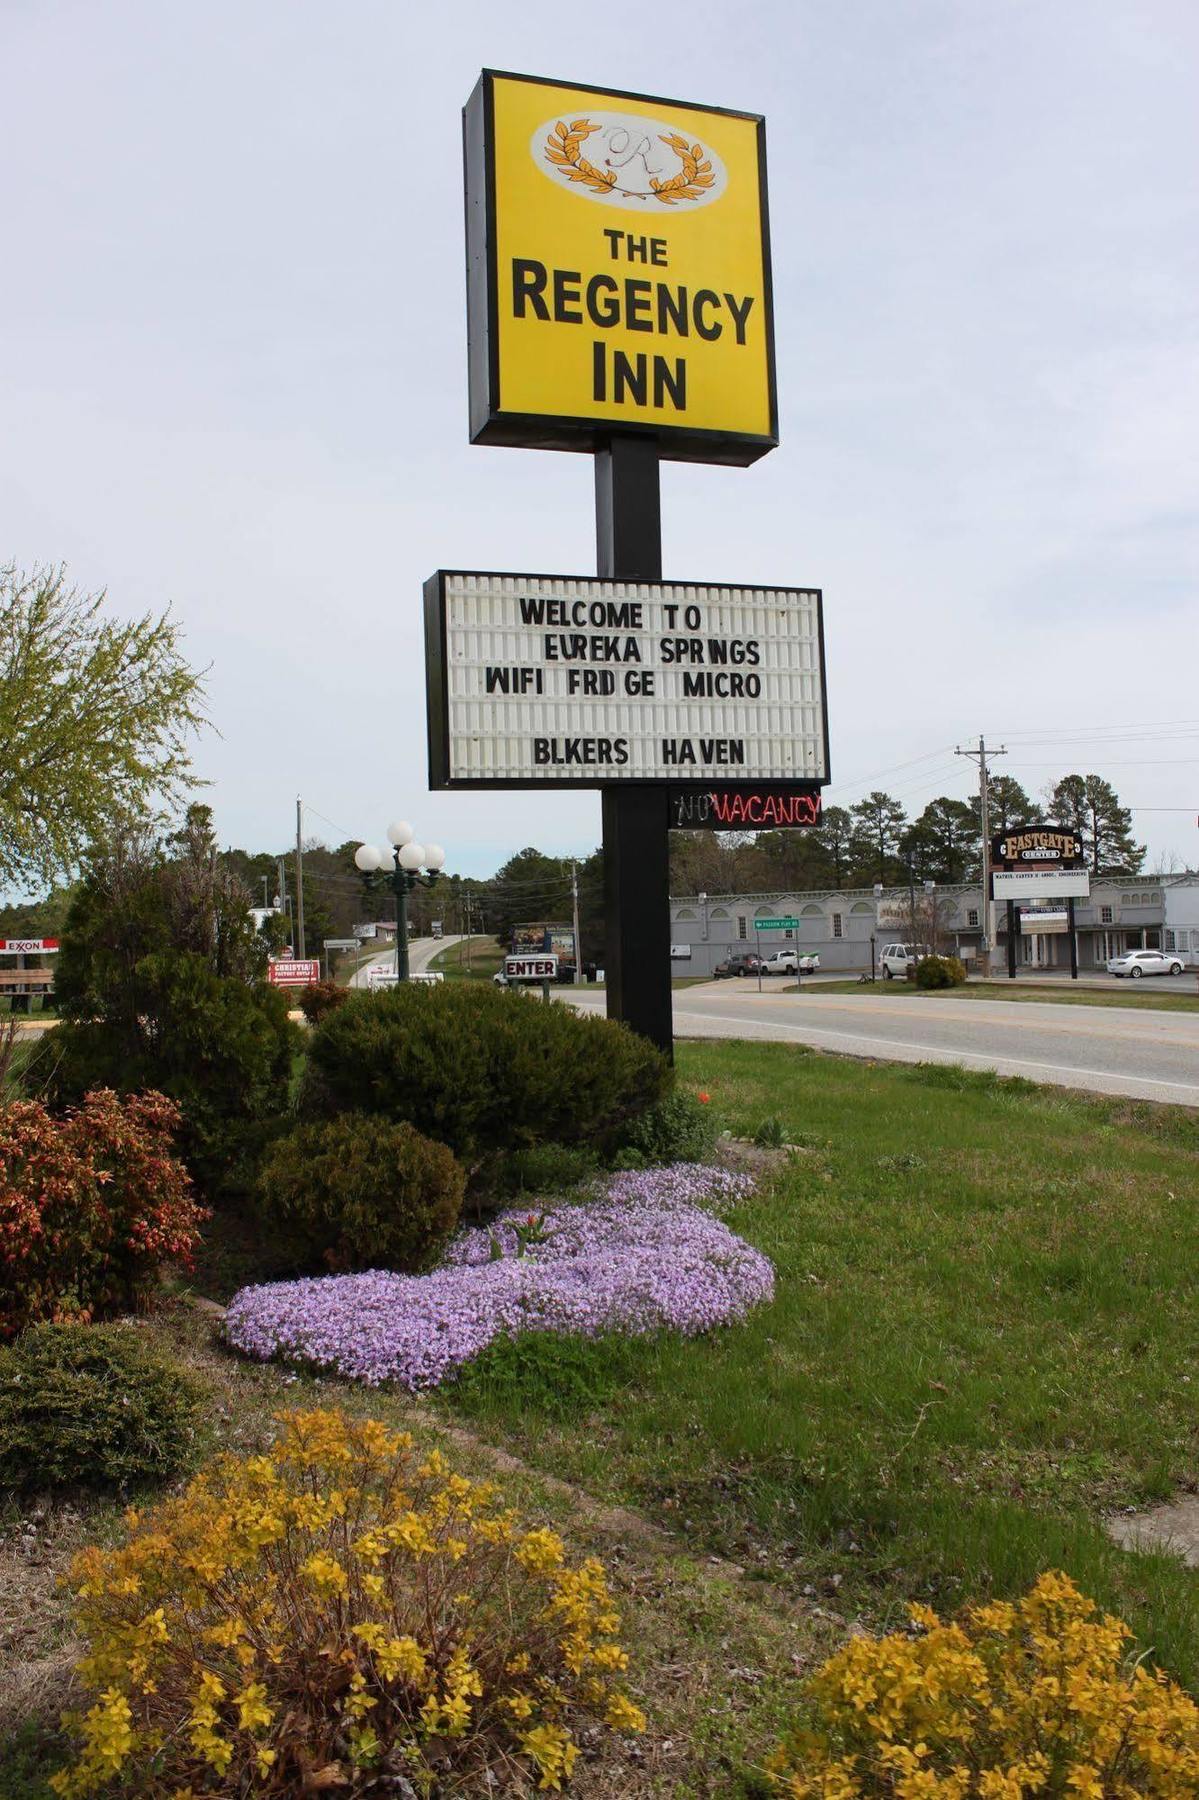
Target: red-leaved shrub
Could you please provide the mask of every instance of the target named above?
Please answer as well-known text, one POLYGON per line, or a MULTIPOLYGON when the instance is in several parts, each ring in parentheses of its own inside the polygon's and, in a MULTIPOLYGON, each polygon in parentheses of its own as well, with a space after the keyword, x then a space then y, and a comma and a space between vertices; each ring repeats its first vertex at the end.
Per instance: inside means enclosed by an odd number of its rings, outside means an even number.
POLYGON ((156 1091, 123 1098, 106 1088, 88 1093, 81 1107, 57 1118, 37 1101, 21 1100, 0 1108, 0 1337, 11 1337, 27 1325, 45 1320, 110 1316, 136 1307, 145 1297, 164 1261, 188 1264, 206 1212, 195 1203, 186 1169, 173 1153, 173 1135, 181 1119, 176 1105, 156 1091))

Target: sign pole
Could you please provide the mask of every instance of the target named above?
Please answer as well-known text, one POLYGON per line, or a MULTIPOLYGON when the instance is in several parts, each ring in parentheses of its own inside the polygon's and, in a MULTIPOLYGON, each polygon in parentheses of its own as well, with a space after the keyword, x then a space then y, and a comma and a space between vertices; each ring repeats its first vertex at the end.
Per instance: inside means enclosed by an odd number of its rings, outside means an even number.
POLYGON ((1070 953, 1071 979, 1076 982, 1078 978, 1078 953, 1075 929, 1075 900, 1073 896, 1068 896, 1066 904, 1067 912, 1067 930, 1069 939, 1070 953))
POLYGON ((1007 904, 1007 959, 1009 980, 1015 980, 1017 971, 1017 909, 1015 901, 1008 899, 1007 904))
MULTIPOLYGON (((664 792, 659 785, 608 785, 602 789, 606 955, 606 1016, 623 1021, 673 1059, 669 894, 669 843, 664 792)), ((653 436, 614 435, 595 452, 597 574, 606 578, 659 581, 662 576, 659 446, 653 436)))

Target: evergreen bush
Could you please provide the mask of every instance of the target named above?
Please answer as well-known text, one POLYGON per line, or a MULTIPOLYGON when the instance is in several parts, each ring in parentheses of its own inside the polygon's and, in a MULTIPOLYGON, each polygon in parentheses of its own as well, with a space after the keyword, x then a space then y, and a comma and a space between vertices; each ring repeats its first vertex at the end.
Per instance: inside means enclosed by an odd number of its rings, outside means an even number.
POLYGON ((498 1173, 497 1187, 504 1194, 533 1193, 558 1194, 579 1186, 598 1172, 599 1160, 594 1151, 586 1147, 561 1144, 543 1144, 515 1151, 504 1158, 498 1173))
POLYGON ((925 991, 944 989, 964 984, 966 977, 965 965, 956 957, 933 955, 924 958, 916 965, 915 978, 917 987, 925 991))
POLYGON ((300 995, 299 1006, 308 1024, 314 1027, 329 1013, 344 1004, 350 997, 350 990, 330 981, 321 981, 304 989, 300 995))
POLYGON ((300 1103, 304 1109, 327 1116, 358 1109, 406 1121, 450 1147, 466 1164, 478 1164, 502 1152, 543 1143, 603 1144, 614 1141, 631 1120, 665 1096, 673 1082, 670 1065, 655 1047, 620 1024, 576 1013, 566 1005, 518 1001, 496 988, 462 984, 405 984, 389 992, 361 995, 328 1016, 312 1035, 300 1103))
POLYGON ((140 959, 127 973, 122 1001, 108 1016, 67 1019, 44 1041, 33 1076, 45 1073, 51 1098, 58 1104, 76 1103, 91 1088, 109 1087, 125 1093, 151 1087, 174 1099, 183 1114, 180 1143, 187 1164, 202 1186, 211 1189, 244 1181, 247 1147, 262 1121, 285 1110, 298 1027, 289 1022, 287 996, 264 983, 215 973, 204 958, 192 952, 164 950, 140 959))
POLYGON ((459 1221, 465 1178, 463 1169, 444 1145, 431 1141, 408 1124, 350 1111, 330 1120, 305 1125, 277 1142, 265 1158, 257 1186, 263 1209, 300 1243, 313 1260, 344 1271, 382 1268, 413 1274, 432 1267, 459 1221))
POLYGON ((47 1324, 30 1328, 0 1353, 0 1489, 26 1490, 78 1485, 122 1489, 169 1478, 190 1461, 203 1415, 204 1390, 145 1339, 142 1329, 132 1325, 47 1324))

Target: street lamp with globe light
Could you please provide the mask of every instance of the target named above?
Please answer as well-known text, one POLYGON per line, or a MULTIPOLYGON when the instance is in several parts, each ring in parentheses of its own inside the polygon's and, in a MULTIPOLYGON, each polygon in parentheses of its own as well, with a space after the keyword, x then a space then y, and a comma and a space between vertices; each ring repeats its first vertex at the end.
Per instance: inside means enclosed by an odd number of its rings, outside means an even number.
POLYGON ((388 847, 380 848, 364 843, 356 850, 354 859, 367 893, 386 887, 395 895, 396 919, 396 981, 409 980, 409 955, 407 917, 407 896, 417 885, 432 887, 439 877, 445 863, 445 851, 435 843, 423 846, 414 841, 413 828, 406 821, 397 821, 387 828, 388 847))

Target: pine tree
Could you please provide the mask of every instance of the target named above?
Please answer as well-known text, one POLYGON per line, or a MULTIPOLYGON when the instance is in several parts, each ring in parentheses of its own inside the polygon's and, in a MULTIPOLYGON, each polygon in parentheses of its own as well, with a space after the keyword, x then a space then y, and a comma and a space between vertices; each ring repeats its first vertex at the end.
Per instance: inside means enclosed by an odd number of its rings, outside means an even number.
POLYGON ((825 857, 832 886, 839 890, 845 885, 849 870, 854 821, 847 809, 837 806, 824 808, 819 835, 819 843, 825 857))
POLYGON ((1049 806, 1055 822, 1078 831, 1083 840, 1088 861, 1095 876, 1106 873, 1137 873, 1143 867, 1146 850, 1133 839, 1131 811, 1121 805, 1112 785, 1101 776, 1072 774, 1060 779, 1049 794, 1049 806))
POLYGON ((896 873, 895 861, 907 821, 903 807, 895 798, 881 791, 875 790, 850 809, 853 822, 853 848, 855 872, 860 872, 868 879, 886 884, 889 877, 896 873))
MULTIPOLYGON (((993 835, 1002 834, 1022 826, 1042 823, 1045 818, 1044 809, 1029 796, 1021 784, 1013 778, 1005 775, 990 776, 988 787, 989 832, 993 835)), ((979 821, 980 803, 976 795, 970 804, 977 832, 980 828, 979 821)))
POLYGON ((921 878, 952 884, 964 882, 977 874, 979 862, 979 835, 976 814, 966 802, 942 795, 931 801, 905 833, 901 842, 902 852, 911 855, 914 868, 921 878))

